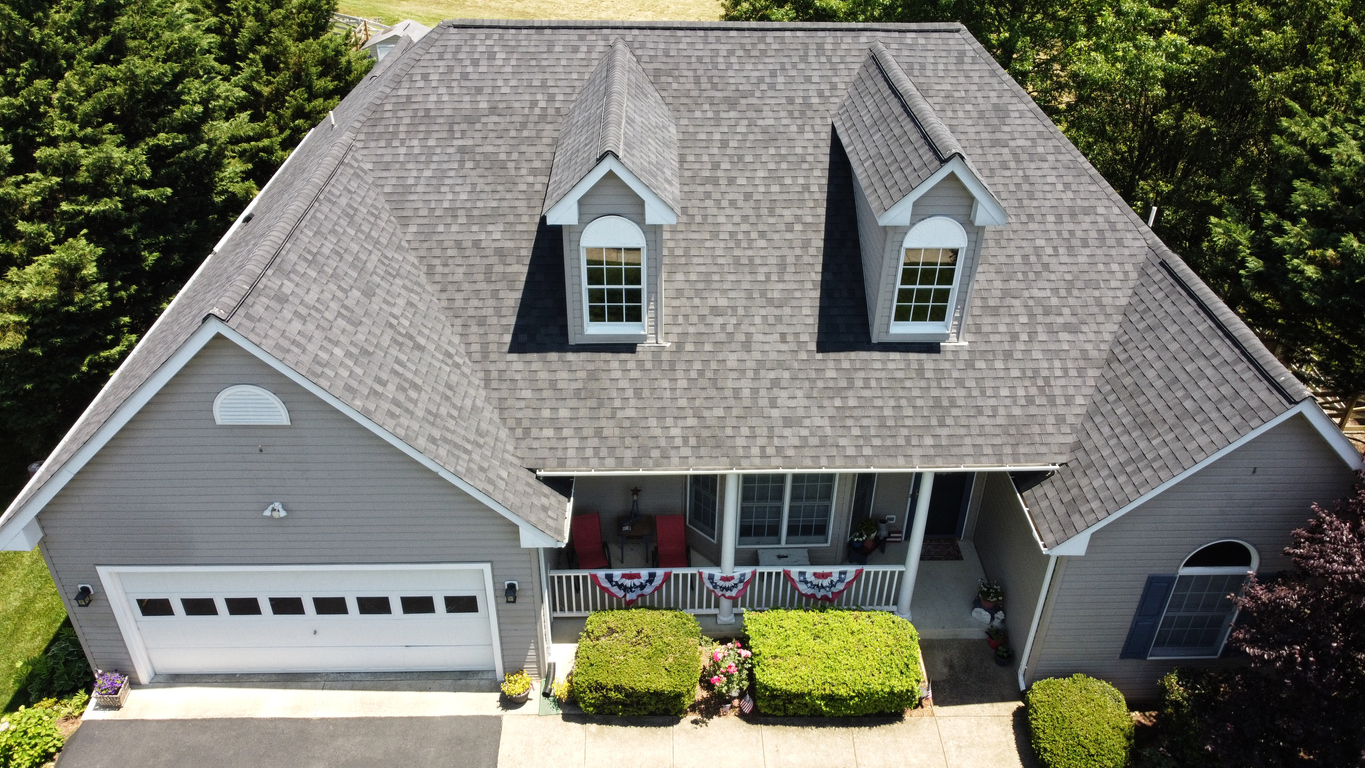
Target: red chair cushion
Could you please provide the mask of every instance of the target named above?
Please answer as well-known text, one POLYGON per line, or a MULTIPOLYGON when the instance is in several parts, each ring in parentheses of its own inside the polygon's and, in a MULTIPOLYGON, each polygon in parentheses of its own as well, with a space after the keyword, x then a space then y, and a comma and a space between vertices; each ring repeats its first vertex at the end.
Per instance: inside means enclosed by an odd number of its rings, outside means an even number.
POLYGON ((605 569, 611 567, 603 550, 599 515, 595 513, 574 514, 571 520, 572 540, 580 569, 605 569))
POLYGON ((661 515, 656 518, 656 529, 658 544, 659 568, 683 568, 688 567, 685 523, 682 515, 661 515))

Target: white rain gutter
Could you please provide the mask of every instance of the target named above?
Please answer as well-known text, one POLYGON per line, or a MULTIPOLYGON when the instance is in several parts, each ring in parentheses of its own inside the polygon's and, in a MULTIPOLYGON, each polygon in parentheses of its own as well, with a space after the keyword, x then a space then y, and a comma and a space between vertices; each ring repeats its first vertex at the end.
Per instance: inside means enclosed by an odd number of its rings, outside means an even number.
POLYGON ((981 466, 971 465, 892 467, 864 467, 844 468, 840 467, 800 468, 773 467, 744 469, 738 468, 690 468, 651 470, 596 470, 592 469, 536 470, 537 477, 563 477, 586 476, 616 477, 645 476, 790 473, 797 474, 826 473, 862 474, 875 473, 909 473, 932 472, 936 473, 989 472, 1032 472, 1057 471, 1061 465, 1055 464, 1039 465, 1009 465, 981 466))

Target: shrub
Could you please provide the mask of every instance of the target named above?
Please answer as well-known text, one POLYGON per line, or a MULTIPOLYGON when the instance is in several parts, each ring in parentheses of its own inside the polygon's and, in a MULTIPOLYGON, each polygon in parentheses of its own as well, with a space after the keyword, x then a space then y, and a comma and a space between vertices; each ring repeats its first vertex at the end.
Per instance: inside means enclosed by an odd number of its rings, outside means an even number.
POLYGON ((89 686, 93 678, 89 664, 73 628, 67 623, 60 628, 44 652, 28 659, 15 667, 15 686, 25 691, 28 702, 37 702, 45 699, 70 693, 89 686))
POLYGON ((1033 747, 1043 768, 1122 768, 1127 764, 1133 738, 1134 726, 1122 694, 1109 683, 1080 674, 1067 678, 1050 678, 1035 683, 1025 697, 1033 747))
POLYGON ((695 699, 701 668, 700 627, 693 617, 683 612, 635 609, 597 612, 591 615, 580 638, 574 665, 572 687, 573 695, 584 711, 593 714, 620 715, 683 715, 695 699))
POLYGON ((794 716, 852 716, 900 713, 918 703, 922 682, 918 637, 912 624, 887 612, 772 610, 745 613, 745 628, 751 638, 758 707, 767 714, 794 716))
POLYGON ((0 718, 0 766, 7 768, 37 768, 52 759, 63 745, 63 739, 56 725, 58 713, 54 700, 46 700, 32 707, 20 707, 18 711, 7 714, 0 718))
POLYGON ((1203 717, 1212 710, 1218 692, 1221 688, 1218 678, 1221 671, 1179 668, 1160 679, 1160 700, 1157 724, 1160 739, 1165 750, 1180 766, 1215 768, 1219 763, 1206 746, 1209 742, 1203 717))

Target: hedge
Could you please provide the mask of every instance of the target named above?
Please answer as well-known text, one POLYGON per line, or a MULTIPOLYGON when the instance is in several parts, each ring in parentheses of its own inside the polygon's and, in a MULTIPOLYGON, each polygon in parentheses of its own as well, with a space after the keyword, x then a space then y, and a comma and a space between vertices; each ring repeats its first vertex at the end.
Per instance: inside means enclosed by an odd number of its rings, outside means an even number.
POLYGON ((1032 744, 1043 768, 1122 768, 1127 765, 1133 738, 1134 726, 1123 695, 1109 683, 1080 674, 1067 678, 1050 678, 1036 682, 1025 696, 1032 744))
POLYGON ((753 654, 758 708, 766 714, 792 716, 853 716, 902 713, 918 703, 922 682, 918 634, 910 623, 887 612, 771 610, 745 613, 744 621, 753 654))
POLYGON ((573 694, 582 710, 591 714, 614 715, 682 715, 694 701, 701 670, 700 627, 695 618, 683 612, 636 609, 597 612, 589 616, 579 642, 573 670, 573 694))
POLYGON ((1166 751, 1178 764, 1186 768, 1217 768, 1219 762, 1206 747, 1210 739, 1201 715, 1214 707, 1221 687, 1220 670, 1178 668, 1160 679, 1160 698, 1158 728, 1166 751))

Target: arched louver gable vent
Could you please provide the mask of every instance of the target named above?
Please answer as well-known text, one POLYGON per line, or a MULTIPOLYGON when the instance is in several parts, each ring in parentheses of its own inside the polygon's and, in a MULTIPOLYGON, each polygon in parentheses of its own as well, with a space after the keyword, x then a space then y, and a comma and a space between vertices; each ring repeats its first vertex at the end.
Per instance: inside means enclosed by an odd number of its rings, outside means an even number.
POLYGON ((222 390, 215 399, 213 409, 216 425, 289 425, 290 421, 288 411, 280 399, 272 393, 260 387, 251 385, 235 385, 222 390))

